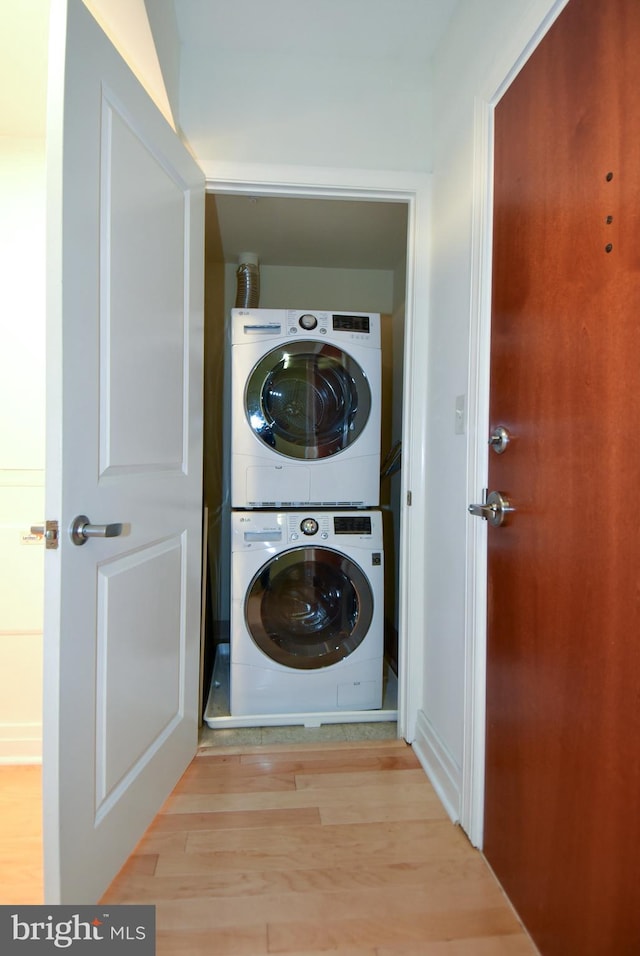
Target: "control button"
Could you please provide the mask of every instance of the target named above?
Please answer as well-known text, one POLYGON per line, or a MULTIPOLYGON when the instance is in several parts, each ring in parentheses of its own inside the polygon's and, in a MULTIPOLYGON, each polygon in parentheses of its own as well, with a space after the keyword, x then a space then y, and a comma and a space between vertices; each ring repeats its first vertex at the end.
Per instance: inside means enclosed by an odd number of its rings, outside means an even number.
POLYGON ((321 533, 321 538, 325 539, 326 540, 329 536, 328 532, 325 531, 321 533))
POLYGON ((310 314, 305 314, 300 317, 299 321, 299 325, 306 331, 310 331, 316 328, 318 324, 318 320, 314 315, 310 314))
POLYGON ((293 540, 297 540, 299 536, 297 532, 293 532, 291 535, 291 539, 293 540))
POLYGON ((323 327, 319 329, 319 333, 325 335, 327 334, 327 329, 323 327))
POLYGON ((296 327, 293 326, 289 328, 289 334, 297 334, 297 330, 298 331, 296 327))
POLYGON ((305 518, 301 523, 300 528, 304 535, 310 536, 316 534, 318 530, 319 526, 317 521, 313 518, 305 518))

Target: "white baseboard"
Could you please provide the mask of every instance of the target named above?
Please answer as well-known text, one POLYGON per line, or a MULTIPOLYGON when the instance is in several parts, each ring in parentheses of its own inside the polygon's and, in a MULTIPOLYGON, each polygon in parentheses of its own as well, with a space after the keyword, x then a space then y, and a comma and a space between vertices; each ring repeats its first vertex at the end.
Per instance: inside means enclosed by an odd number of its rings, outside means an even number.
POLYGON ((6 723, 0 725, 0 764, 4 765, 13 764, 34 764, 42 762, 42 725, 38 723, 6 723))
POLYGON ((459 823, 460 819, 462 773, 460 768, 430 723, 424 712, 420 710, 417 717, 415 738, 412 744, 413 749, 451 820, 455 823, 459 823))

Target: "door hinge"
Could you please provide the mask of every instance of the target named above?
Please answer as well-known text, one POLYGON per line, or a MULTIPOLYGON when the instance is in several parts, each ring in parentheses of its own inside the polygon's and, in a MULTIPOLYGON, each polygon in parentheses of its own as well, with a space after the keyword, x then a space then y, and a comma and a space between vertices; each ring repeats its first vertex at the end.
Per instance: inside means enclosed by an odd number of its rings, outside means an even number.
POLYGON ((407 506, 411 506, 412 504, 412 493, 409 489, 409 491, 407 491, 407 506))
POLYGON ((45 541, 45 549, 50 550, 56 550, 59 545, 59 525, 58 521, 46 521, 44 525, 31 526, 31 533, 39 535, 43 537, 45 541))

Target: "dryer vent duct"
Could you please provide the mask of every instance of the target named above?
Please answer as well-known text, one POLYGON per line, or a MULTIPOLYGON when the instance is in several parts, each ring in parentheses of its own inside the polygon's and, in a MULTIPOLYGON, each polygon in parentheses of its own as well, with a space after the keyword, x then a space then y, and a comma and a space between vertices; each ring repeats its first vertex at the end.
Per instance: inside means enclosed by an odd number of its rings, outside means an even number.
POLYGON ((237 279, 236 308, 257 308, 259 304, 260 286, 260 277, 258 261, 258 256, 254 253, 247 252, 239 254, 239 265, 236 273, 237 279))

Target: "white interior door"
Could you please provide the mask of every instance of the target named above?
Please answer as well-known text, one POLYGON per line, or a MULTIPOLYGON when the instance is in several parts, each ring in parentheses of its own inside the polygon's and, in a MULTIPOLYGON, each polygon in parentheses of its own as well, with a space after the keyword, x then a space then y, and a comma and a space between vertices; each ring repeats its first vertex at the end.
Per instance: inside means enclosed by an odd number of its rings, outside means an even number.
POLYGON ((200 586, 204 176, 79 0, 54 5, 49 140, 48 389, 46 514, 60 522, 59 548, 46 554, 44 762, 45 890, 47 902, 95 902, 125 860, 195 752, 197 741, 200 586), (79 546, 72 543, 68 528, 80 513, 96 524, 123 523, 120 536, 91 538, 79 546))

